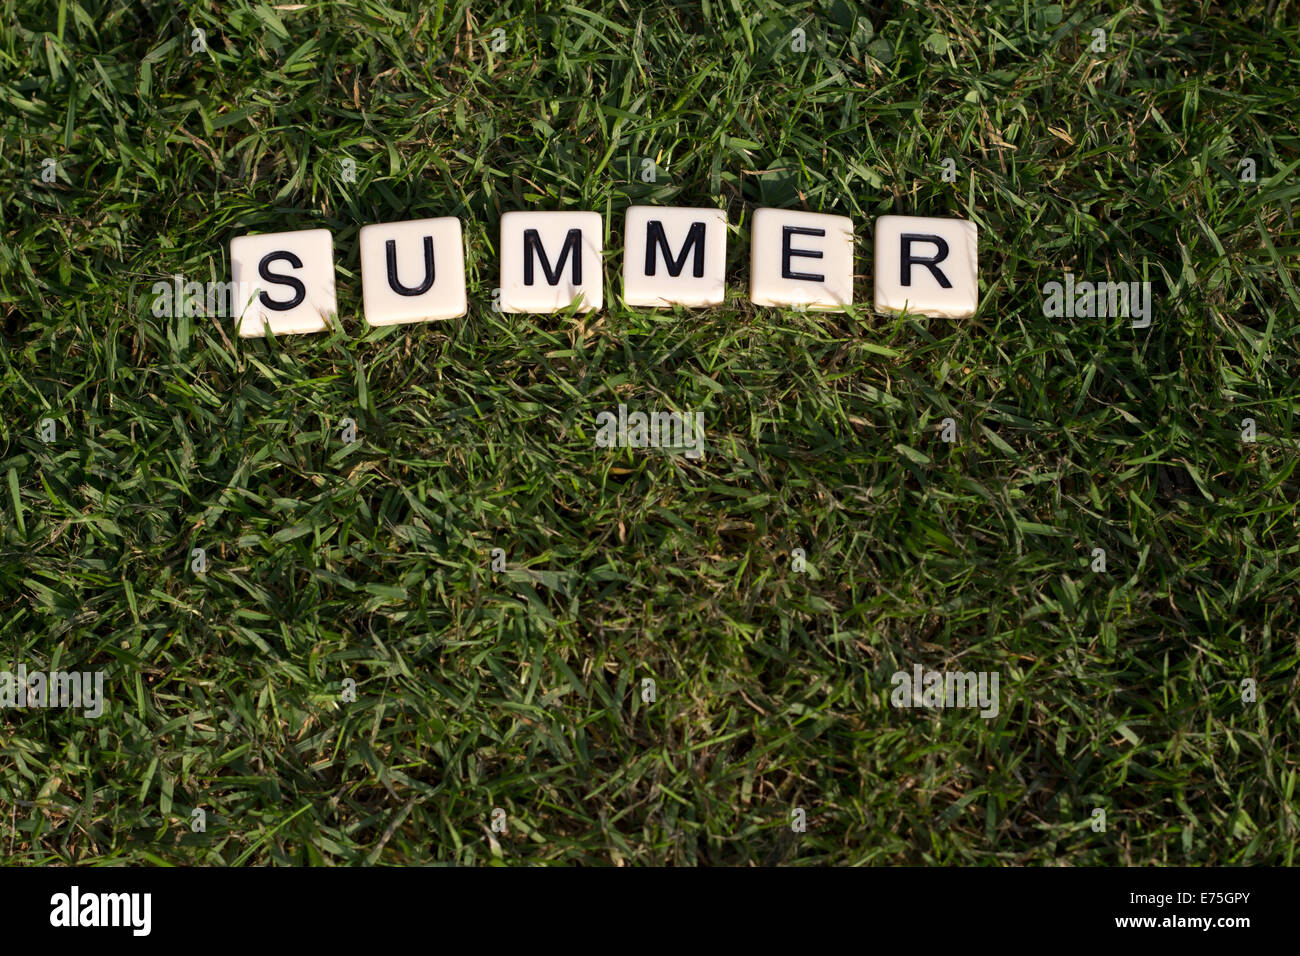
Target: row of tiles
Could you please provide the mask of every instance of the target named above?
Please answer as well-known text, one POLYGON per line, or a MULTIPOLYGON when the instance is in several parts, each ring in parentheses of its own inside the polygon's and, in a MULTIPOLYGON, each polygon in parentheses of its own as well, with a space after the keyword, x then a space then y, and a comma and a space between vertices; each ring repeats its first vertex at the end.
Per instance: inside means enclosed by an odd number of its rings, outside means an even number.
MULTIPOLYGON (((463 242, 459 218, 441 218, 367 225, 359 231, 365 321, 374 326, 455 318, 467 312, 463 242)), ((578 300, 579 311, 599 310, 603 303, 603 222, 597 212, 516 211, 503 214, 500 224, 500 310, 509 313, 546 313, 568 309, 578 300)), ((702 307, 721 304, 725 298, 726 213, 719 209, 635 206, 626 210, 623 301, 631 307, 702 307)), ((236 237, 229 247, 242 336, 321 332, 336 311, 332 235, 326 228, 236 237)), ((960 318, 974 315, 978 300, 977 229, 970 220, 886 215, 875 222, 874 298, 875 310, 960 318)), ((840 311, 853 302, 853 223, 848 217, 761 207, 752 218, 750 298, 757 305, 840 311)))

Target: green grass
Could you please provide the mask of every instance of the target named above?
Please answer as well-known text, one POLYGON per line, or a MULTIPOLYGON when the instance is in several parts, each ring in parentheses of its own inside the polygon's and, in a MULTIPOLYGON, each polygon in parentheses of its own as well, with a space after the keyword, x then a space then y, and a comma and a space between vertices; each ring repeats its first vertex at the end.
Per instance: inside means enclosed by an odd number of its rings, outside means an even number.
POLYGON ((892 4, 856 12, 848 3, 498 4, 223 4, 5 1, 0 40, 0 409, 0 668, 104 670, 110 710, 96 722, 63 710, 0 712, 0 862, 780 864, 1292 864, 1297 840, 1298 456, 1297 111, 1300 41, 1296 3, 892 4), (785 313, 747 303, 749 215, 761 204, 851 215, 858 235, 857 301, 871 302, 871 223, 883 213, 965 216, 979 224, 982 303, 975 319, 785 313), (236 340, 230 319, 154 319, 149 287, 172 274, 225 281, 232 236, 321 225, 334 230, 341 319, 331 334, 236 340), (608 307, 598 315, 510 316, 491 311, 500 213, 525 208, 598 210, 606 219, 608 307), (724 206, 731 222, 728 305, 713 311, 633 311, 618 304, 622 210, 632 202, 724 206), (464 320, 368 331, 361 317, 357 230, 367 223, 436 215, 463 218, 471 308, 464 320), (594 447, 595 416, 618 405, 705 413, 705 459, 594 447), (1154 281, 1154 321, 1044 318, 1040 287, 1070 270, 1081 278, 1154 281), (999 673, 1001 714, 893 709, 889 675, 913 667, 999 673), (208 549, 208 573, 190 571, 192 547, 208 549), (1238 160, 1256 159, 1258 182, 1240 182, 1238 160), (191 53, 192 26, 206 30, 208 53, 191 53), (359 443, 339 440, 344 417, 358 422, 359 443), (1089 51, 1093 28, 1107 30, 1107 53, 1089 51), (1241 442, 1242 418, 1256 419, 1258 442, 1241 442), (59 423, 49 446, 36 434, 42 418, 59 423), (657 160, 657 182, 640 180, 642 158, 657 160), (957 158, 958 181, 942 181, 943 157, 957 158), (339 701, 344 678, 357 680, 357 702, 339 701))

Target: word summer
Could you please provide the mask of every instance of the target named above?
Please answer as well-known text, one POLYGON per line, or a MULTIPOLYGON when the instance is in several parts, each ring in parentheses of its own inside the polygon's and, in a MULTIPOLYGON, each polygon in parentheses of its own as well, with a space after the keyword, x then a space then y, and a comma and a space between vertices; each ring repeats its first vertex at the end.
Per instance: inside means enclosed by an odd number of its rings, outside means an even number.
MULTIPOLYGON (((454 216, 364 226, 359 234, 364 316, 370 326, 452 319, 467 313, 465 258, 460 220, 454 216)), ((499 309, 509 314, 600 310, 604 302, 604 222, 599 212, 513 211, 501 217, 499 309)), ((233 282, 221 291, 236 299, 241 337, 322 332, 337 312, 332 233, 324 228, 236 237, 229 244, 233 282)), ((722 209, 633 206, 625 214, 622 298, 627 307, 713 307, 724 302, 728 222, 722 209)), ((955 318, 973 316, 978 302, 977 227, 969 220, 885 215, 876 220, 874 239, 874 303, 877 311, 955 318)), ((750 227, 750 301, 762 306, 841 311, 853 304, 854 236, 852 220, 841 216, 772 208, 755 209, 750 227)), ((158 296, 182 295, 182 286, 161 281, 154 289, 158 296)))

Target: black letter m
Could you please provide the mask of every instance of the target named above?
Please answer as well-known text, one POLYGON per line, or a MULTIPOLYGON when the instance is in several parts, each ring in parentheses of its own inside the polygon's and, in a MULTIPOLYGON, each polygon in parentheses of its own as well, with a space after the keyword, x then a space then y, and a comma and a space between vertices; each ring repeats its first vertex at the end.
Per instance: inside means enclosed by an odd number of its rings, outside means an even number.
POLYGON ((704 274, 704 244, 706 223, 702 222, 694 222, 690 228, 685 242, 678 257, 674 260, 669 246, 662 222, 658 220, 651 220, 647 226, 647 238, 645 268, 645 274, 653 277, 656 273, 656 248, 662 251, 665 267, 670 275, 675 278, 680 276, 688 255, 694 248, 693 274, 695 278, 702 278, 704 274))
POLYGON ((538 229, 527 229, 524 233, 524 284, 530 286, 534 284, 534 252, 539 260, 548 284, 553 286, 558 284, 567 259, 571 252, 573 257, 572 278, 574 285, 582 285, 582 229, 569 229, 557 264, 553 271, 542 244, 538 229))

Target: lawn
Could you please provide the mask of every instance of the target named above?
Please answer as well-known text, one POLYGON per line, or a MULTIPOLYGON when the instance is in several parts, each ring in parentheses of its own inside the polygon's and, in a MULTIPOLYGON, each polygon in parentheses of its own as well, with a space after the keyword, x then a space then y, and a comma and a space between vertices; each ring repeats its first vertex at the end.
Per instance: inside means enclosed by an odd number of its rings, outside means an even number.
POLYGON ((0 34, 0 670, 102 672, 105 712, 15 706, 0 711, 0 863, 765 865, 1292 864, 1300 819, 1298 444, 1300 9, 1293 0, 1233 3, 686 3, 148 3, 5 0, 0 34), (229 280, 232 237, 314 227, 333 231, 340 315, 327 333, 240 340, 231 317, 153 315, 155 282, 229 280), (357 233, 364 224, 457 215, 464 227, 470 312, 462 319, 369 329, 362 316, 357 233), (599 211, 604 220, 606 303, 601 312, 518 315, 494 311, 500 215, 525 208, 599 211), (624 210, 633 203, 725 208, 728 218, 728 302, 718 309, 628 309, 619 299, 624 210), (872 227, 879 215, 960 216, 978 224, 981 305, 972 319, 874 313, 872 227), (841 314, 759 307, 749 303, 749 220, 764 205, 851 216, 857 240, 855 307, 841 314), (618 408, 702 414, 704 457, 597 444, 597 416, 618 408), (1152 320, 1047 315, 1045 284, 1081 280, 1152 283, 1152 320), (997 675, 998 713, 895 705, 893 675, 921 670, 997 675))

